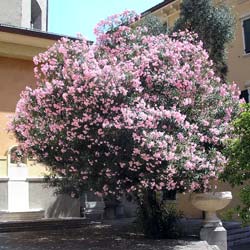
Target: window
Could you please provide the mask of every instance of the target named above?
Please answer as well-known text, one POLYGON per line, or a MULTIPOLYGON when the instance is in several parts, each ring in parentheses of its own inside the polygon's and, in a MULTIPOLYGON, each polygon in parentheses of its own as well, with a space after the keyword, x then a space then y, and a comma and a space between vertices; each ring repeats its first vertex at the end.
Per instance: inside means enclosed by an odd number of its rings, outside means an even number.
POLYGON ((27 159, 23 156, 21 151, 17 149, 19 148, 16 146, 12 147, 9 151, 9 158, 10 156, 9 163, 12 164, 17 164, 18 162, 25 163, 26 163, 27 159))
POLYGON ((40 6, 37 1, 38 0, 32 0, 31 3, 31 28, 41 30, 42 26, 42 12, 40 6))
POLYGON ((244 97, 245 102, 248 103, 249 103, 249 90, 247 89, 242 91, 241 92, 240 99, 243 99, 244 97))
POLYGON ((163 192, 162 196, 163 194, 162 198, 164 201, 169 200, 176 200, 176 191, 174 190, 163 190, 163 192))
POLYGON ((243 25, 244 39, 245 51, 246 55, 248 53, 250 53, 250 18, 243 20, 243 25))

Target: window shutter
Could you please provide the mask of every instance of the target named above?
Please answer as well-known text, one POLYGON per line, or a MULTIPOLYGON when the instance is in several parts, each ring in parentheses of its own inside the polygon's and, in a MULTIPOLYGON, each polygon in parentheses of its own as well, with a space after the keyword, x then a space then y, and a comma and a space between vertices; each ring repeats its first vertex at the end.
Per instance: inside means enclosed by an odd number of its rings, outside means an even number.
POLYGON ((244 98, 245 102, 248 103, 249 103, 249 99, 248 90, 247 89, 242 91, 241 90, 240 99, 244 98))
POLYGON ((246 19, 248 20, 244 20, 243 23, 244 34, 245 46, 245 51, 246 53, 250 53, 250 19, 246 19))

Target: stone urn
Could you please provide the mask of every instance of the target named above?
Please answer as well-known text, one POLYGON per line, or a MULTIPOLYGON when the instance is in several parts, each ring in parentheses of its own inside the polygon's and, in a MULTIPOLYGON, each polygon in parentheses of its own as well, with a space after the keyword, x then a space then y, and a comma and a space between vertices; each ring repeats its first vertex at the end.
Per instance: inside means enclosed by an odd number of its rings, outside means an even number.
POLYGON ((206 193, 193 193, 191 196, 191 202, 193 206, 200 210, 205 211, 205 217, 204 224, 200 232, 200 239, 206 241, 210 245, 217 245, 220 250, 227 250, 227 231, 223 226, 221 220, 216 216, 216 211, 220 210, 226 207, 232 200, 232 196, 231 192, 210 192, 206 193))
POLYGON ((222 226, 222 222, 221 221, 217 216, 215 212, 224 208, 231 202, 232 198, 232 193, 228 191, 226 192, 217 192, 197 193, 193 193, 191 196, 191 202, 193 206, 200 210, 205 211, 205 218, 203 227, 211 227, 222 226))

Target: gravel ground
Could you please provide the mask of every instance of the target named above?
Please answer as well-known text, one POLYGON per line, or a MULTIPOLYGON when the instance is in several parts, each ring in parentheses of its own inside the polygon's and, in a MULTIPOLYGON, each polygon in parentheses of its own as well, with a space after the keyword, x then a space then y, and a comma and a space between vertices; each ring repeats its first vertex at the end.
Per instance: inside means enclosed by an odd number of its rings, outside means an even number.
POLYGON ((145 239, 142 234, 137 233, 131 226, 119 225, 97 224, 93 224, 80 229, 52 230, 43 231, 2 233, 0 235, 0 250, 76 250, 183 250, 206 250, 210 249, 205 242, 198 241, 194 239, 170 240, 153 240, 145 239))

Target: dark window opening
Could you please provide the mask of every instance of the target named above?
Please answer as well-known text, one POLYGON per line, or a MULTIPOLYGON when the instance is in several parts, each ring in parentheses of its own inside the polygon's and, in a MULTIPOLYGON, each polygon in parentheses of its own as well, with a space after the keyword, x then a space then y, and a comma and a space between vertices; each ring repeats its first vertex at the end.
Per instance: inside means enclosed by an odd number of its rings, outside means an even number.
POLYGON ((36 0, 32 0, 31 3, 31 28, 36 29, 37 29, 41 30, 42 28, 42 13, 41 8, 37 1, 36 0))
POLYGON ((249 96, 248 89, 241 91, 240 98, 241 99, 245 98, 244 99, 247 104, 248 102, 249 104, 249 96))
POLYGON ((176 191, 174 190, 163 190, 163 194, 162 199, 165 200, 176 200, 176 191))
POLYGON ((250 53, 250 18, 248 19, 243 21, 244 37, 245 49, 245 53, 250 53))

